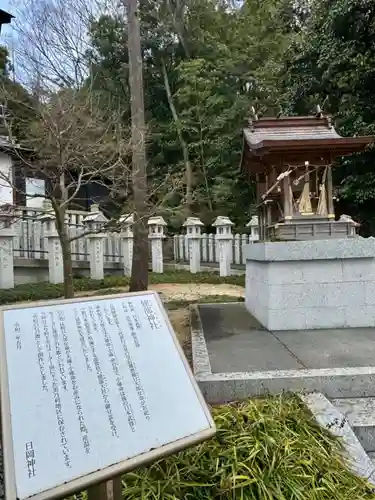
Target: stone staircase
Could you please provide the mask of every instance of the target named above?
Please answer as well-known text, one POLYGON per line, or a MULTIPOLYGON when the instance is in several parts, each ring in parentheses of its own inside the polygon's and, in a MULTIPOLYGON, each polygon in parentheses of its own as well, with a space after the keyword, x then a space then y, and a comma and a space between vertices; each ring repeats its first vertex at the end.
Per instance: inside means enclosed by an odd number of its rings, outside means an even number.
POLYGON ((331 402, 340 413, 346 417, 349 424, 366 452, 375 466, 375 397, 365 397, 363 398, 350 398, 330 399, 331 402))

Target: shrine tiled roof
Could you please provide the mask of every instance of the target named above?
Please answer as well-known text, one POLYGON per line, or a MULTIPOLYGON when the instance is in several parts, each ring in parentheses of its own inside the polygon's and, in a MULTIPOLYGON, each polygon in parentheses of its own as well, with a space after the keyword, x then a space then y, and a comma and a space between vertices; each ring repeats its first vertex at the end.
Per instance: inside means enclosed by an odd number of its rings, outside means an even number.
POLYGON ((268 127, 262 127, 260 122, 258 127, 244 129, 244 135, 246 140, 250 146, 256 147, 264 141, 284 141, 307 140, 334 139, 340 139, 341 137, 332 126, 330 127, 323 124, 316 126, 296 126, 292 127, 280 126, 276 126, 272 128, 268 127))
POLYGON ((342 139, 331 124, 329 118, 325 117, 320 118, 313 116, 309 117, 263 118, 249 123, 249 127, 244 129, 244 136, 246 141, 250 147, 255 149, 262 146, 264 141, 284 142, 287 141, 300 141, 333 140, 342 139))
POLYGON ((255 173, 264 170, 266 164, 274 162, 276 157, 279 161, 288 163, 291 158, 296 159, 298 155, 307 160, 314 156, 325 157, 332 159, 350 154, 363 151, 370 145, 374 143, 374 137, 343 137, 339 135, 333 126, 330 118, 318 112, 316 116, 259 118, 249 121, 248 125, 244 130, 244 146, 241 164, 241 169, 251 173, 255 173))

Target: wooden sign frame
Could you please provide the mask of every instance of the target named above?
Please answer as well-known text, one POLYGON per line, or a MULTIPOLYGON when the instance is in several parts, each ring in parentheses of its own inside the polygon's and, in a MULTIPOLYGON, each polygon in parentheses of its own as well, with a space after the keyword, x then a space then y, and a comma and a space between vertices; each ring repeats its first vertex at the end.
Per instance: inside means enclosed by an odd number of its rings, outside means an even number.
POLYGON ((41 301, 1 306, 0 311, 0 379, 2 434, 5 489, 5 499, 10 500, 17 500, 17 491, 16 484, 10 404, 9 384, 6 351, 6 343, 4 327, 4 312, 10 310, 49 306, 124 298, 142 295, 155 295, 156 301, 164 319, 177 351, 208 422, 208 428, 195 434, 165 445, 97 471, 29 497, 23 500, 52 500, 66 497, 80 491, 83 491, 97 484, 106 482, 136 468, 152 462, 213 437, 217 431, 209 409, 203 397, 171 324, 162 302, 157 292, 148 291, 146 292, 124 293, 119 294, 76 298, 70 299, 59 299, 48 301, 41 301))

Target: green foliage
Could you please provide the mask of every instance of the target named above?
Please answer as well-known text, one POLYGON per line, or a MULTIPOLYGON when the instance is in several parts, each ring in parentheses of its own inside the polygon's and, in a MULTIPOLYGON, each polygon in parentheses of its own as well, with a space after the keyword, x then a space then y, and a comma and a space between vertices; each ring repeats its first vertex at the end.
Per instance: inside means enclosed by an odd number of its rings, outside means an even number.
MULTIPOLYGON (((274 112, 279 91, 278 78, 283 65, 283 56, 295 34, 285 28, 281 12, 286 12, 286 0, 247 0, 238 8, 231 8, 231 2, 215 0, 146 1, 140 3, 144 72, 146 114, 149 126, 148 149, 150 183, 162 184, 167 175, 174 174, 174 189, 164 196, 166 213, 176 226, 180 225, 185 198, 185 164, 176 122, 173 118, 167 96, 162 67, 166 68, 173 101, 182 129, 182 136, 187 145, 194 178, 193 193, 193 211, 207 223, 211 223, 216 214, 227 214, 241 227, 248 222, 254 201, 253 185, 239 175, 239 167, 242 149, 242 127, 251 105, 274 112)), ((103 89, 116 95, 128 96, 127 71, 126 22, 105 16, 93 25, 91 31, 93 46, 93 77, 103 89)), ((124 118, 129 116, 127 101, 124 118)))
POLYGON ((214 439, 123 476, 124 487, 123 500, 174 500, 181 499, 208 500, 215 499, 228 500, 232 499, 261 500, 358 500, 375 498, 370 486, 364 480, 357 478, 347 470, 343 459, 341 442, 319 426, 297 396, 282 396, 251 400, 237 405, 212 408, 217 427, 217 434, 214 439))
MULTIPOLYGON (((339 132, 344 135, 371 135, 375 134, 375 47, 373 41, 375 37, 375 3, 371 0, 318 0, 312 3, 311 14, 304 34, 292 50, 286 63, 286 90, 284 98, 285 108, 297 114, 311 113, 316 105, 324 103, 324 110, 333 114, 339 132)), ((375 229, 375 219, 372 208, 375 197, 375 176, 373 170, 375 152, 371 151, 365 154, 353 156, 345 159, 335 173, 342 211, 348 211, 362 222, 365 222, 364 233, 372 233, 375 229)))
POLYGON ((18 140, 22 140, 26 138, 28 125, 34 117, 32 98, 24 88, 23 86, 16 82, 11 78, 11 74, 12 67, 9 58, 9 54, 6 47, 0 46, 0 104, 6 104, 9 115, 7 122, 7 128, 0 122, 0 135, 10 135, 18 140))
MULTIPOLYGON (((64 293, 63 284, 40 283, 19 285, 12 289, 0 290, 0 305, 9 304, 24 301, 51 300, 50 299, 62 298, 64 293)), ((150 283, 156 284, 161 283, 198 283, 219 284, 223 283, 234 284, 244 286, 244 276, 233 276, 225 278, 221 278, 217 273, 202 273, 192 274, 186 271, 173 271, 160 274, 150 273, 150 283)), ((76 278, 74 281, 74 288, 76 292, 92 291, 97 290, 106 289, 106 293, 117 293, 114 291, 108 291, 107 289, 122 287, 127 287, 129 284, 129 278, 122 276, 107 276, 101 280, 94 280, 87 278, 76 278)))
POLYGON ((9 71, 9 64, 8 51, 5 47, 1 46, 0 47, 0 78, 8 77, 9 71))
MULTIPOLYGON (((170 221, 172 230, 179 229, 188 207, 208 225, 219 214, 230 216, 240 231, 248 221, 255 203, 254 188, 239 172, 242 144, 242 129, 250 108, 254 105, 259 115, 296 114, 300 115, 313 113, 317 104, 324 105, 324 111, 333 114, 335 123, 341 135, 375 134, 375 4, 372 0, 149 0, 139 1, 143 58, 145 105, 148 128, 147 147, 149 184, 152 204, 170 221), (193 173, 193 194, 192 207, 187 201, 187 157, 193 173), (171 95, 168 100, 165 78, 166 73, 171 95)), ((91 46, 86 55, 91 69, 88 84, 100 93, 104 110, 121 114, 121 129, 125 137, 130 131, 130 104, 126 17, 120 12, 93 20, 89 32, 91 46)), ((375 216, 372 208, 375 196, 374 151, 346 158, 335 171, 339 212, 348 213, 362 223, 363 234, 375 234, 375 216)), ((10 85, 7 53, 3 49, 0 53, 0 79, 10 85)), ((119 204, 122 208, 132 196, 130 175, 120 188, 124 195, 119 204)), ((27 106, 13 111, 16 117, 27 113, 27 106)), ((18 127, 17 134, 25 135, 25 127, 18 127)))

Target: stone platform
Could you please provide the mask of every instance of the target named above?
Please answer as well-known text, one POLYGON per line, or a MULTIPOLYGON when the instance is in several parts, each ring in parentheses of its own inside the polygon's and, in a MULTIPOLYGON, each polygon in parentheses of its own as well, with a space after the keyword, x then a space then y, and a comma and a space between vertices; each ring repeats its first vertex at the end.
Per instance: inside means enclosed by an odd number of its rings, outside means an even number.
POLYGON ((292 331, 271 331, 264 329, 256 319, 248 313, 243 303, 230 304, 200 305, 199 311, 211 366, 213 373, 276 370, 284 370, 324 368, 338 368, 362 366, 375 366, 375 328, 370 328, 292 331))
POLYGON ((295 331, 271 331, 264 328, 247 310, 243 302, 233 304, 211 304, 192 307, 192 337, 194 372, 205 396, 210 403, 218 403, 263 394, 268 392, 275 393, 286 391, 322 392, 331 398, 375 396, 375 328, 354 328, 295 331))
POLYGON ((265 327, 270 330, 300 330, 369 327, 375 327, 375 238, 356 238, 303 241, 275 242, 264 242, 245 246, 246 268, 246 308, 265 327))
POLYGON ((207 401, 212 404, 223 403, 271 393, 289 391, 298 392, 319 423, 342 440, 349 466, 354 473, 367 479, 375 486, 375 358, 373 354, 375 347, 375 328, 309 330, 303 331, 268 331, 246 309, 244 303, 192 305, 191 314, 193 361, 195 375, 207 401))

